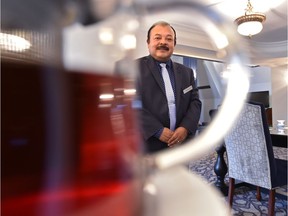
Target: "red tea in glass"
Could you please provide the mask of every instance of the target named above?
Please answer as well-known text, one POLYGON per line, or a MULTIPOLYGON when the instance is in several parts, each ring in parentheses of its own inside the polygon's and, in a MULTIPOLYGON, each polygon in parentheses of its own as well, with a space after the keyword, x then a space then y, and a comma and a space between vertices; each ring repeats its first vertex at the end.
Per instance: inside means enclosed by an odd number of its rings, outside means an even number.
POLYGON ((138 133, 137 124, 132 107, 133 96, 125 93, 125 80, 121 77, 80 72, 65 72, 59 69, 33 64, 27 64, 4 61, 1 68, 2 88, 2 102, 1 111, 2 121, 1 154, 2 173, 1 178, 1 212, 3 216, 18 215, 70 215, 137 216, 141 215, 140 211, 141 193, 141 180, 138 174, 138 159, 141 152, 141 145, 138 133))

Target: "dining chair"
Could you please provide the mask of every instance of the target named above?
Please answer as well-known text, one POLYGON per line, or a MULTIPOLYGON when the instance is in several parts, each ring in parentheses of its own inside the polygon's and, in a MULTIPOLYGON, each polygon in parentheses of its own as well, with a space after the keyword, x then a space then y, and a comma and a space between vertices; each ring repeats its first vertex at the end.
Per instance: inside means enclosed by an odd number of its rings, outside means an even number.
POLYGON ((252 102, 246 102, 242 111, 238 119, 233 126, 228 134, 224 137, 227 152, 229 185, 228 198, 228 202, 232 208, 234 191, 235 179, 252 185, 256 186, 257 192, 256 198, 259 202, 261 199, 261 195, 260 188, 265 188, 269 190, 269 194, 268 215, 270 216, 274 215, 275 201, 275 188, 287 185, 287 161, 274 158, 273 148, 265 111, 263 104, 252 102))

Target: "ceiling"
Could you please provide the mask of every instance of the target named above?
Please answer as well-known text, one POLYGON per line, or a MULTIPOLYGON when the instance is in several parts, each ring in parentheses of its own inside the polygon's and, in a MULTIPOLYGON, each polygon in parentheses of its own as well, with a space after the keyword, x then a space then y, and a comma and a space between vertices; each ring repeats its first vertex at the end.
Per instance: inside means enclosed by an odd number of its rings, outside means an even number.
MULTIPOLYGON (((250 59, 252 65, 260 65, 274 67, 286 65, 288 64, 287 57, 287 0, 251 0, 254 12, 263 12, 266 16, 266 20, 263 24, 263 29, 259 34, 252 36, 252 38, 241 36, 241 42, 245 47, 247 55, 250 59)), ((211 59, 217 58, 214 53, 216 49, 208 43, 207 35, 199 26, 195 27, 195 21, 199 23, 201 28, 202 23, 187 9, 179 8, 181 9, 174 8, 165 11, 147 15, 145 19, 146 25, 146 30, 153 22, 160 20, 165 20, 171 23, 171 24, 177 31, 178 44, 176 47, 176 52, 211 59)), ((236 31, 236 27, 234 24, 234 20, 245 13, 245 9, 247 4, 247 0, 193 0, 199 2, 206 7, 224 17, 226 21, 231 23, 231 31, 236 31)), ((146 4, 152 0, 145 1, 146 4)), ((166 1, 160 0, 160 3, 166 1)))
MULTIPOLYGON (((201 58, 217 60, 217 51, 211 42, 206 32, 203 31, 203 20, 198 17, 187 7, 178 8, 177 5, 181 2, 189 3, 193 2, 197 2, 209 9, 225 18, 231 25, 231 32, 236 33, 236 27, 233 22, 239 16, 244 15, 244 10, 247 4, 247 0, 151 0, 84 0, 80 2, 83 5, 88 2, 93 2, 98 10, 94 12, 105 17, 115 12, 119 2, 123 4, 128 4, 135 2, 144 6, 156 4, 161 5, 161 12, 146 13, 143 19, 142 31, 145 38, 147 30, 153 23, 159 20, 166 20, 177 30, 177 40, 176 53, 188 55, 201 58), (167 10, 170 1, 174 5, 167 10)), ((252 64, 257 65, 274 67, 287 65, 287 0, 250 0, 255 12, 263 12, 266 16, 266 20, 263 24, 264 28, 259 34, 251 38, 241 37, 241 46, 243 46, 252 64)), ((45 26, 45 20, 55 24, 59 23, 59 18, 63 12, 61 5, 57 0, 42 0, 38 3, 39 0, 28 0, 23 4, 19 5, 17 0, 4 0, 2 11, 2 30, 6 27, 24 27, 31 23, 38 28, 45 26), (34 8, 32 14, 30 8, 34 8), (16 22, 20 26, 15 26, 16 22), (58 7, 56 11, 55 7, 58 7)))

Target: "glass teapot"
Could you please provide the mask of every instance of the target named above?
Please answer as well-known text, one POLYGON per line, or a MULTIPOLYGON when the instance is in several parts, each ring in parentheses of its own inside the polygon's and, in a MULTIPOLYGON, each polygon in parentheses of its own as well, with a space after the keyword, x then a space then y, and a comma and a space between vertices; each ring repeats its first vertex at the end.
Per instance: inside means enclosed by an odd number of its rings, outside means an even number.
POLYGON ((215 12, 194 1, 174 1, 164 2, 91 0, 83 1, 26 1, 20 4, 15 0, 4 1, 1 40, 2 84, 2 169, 1 182, 2 190, 1 203, 3 215, 123 215, 127 216, 150 215, 170 215, 166 213, 156 213, 160 197, 151 196, 156 187, 170 188, 164 180, 175 174, 182 178, 192 178, 195 185, 210 194, 211 202, 216 204, 211 210, 211 215, 228 214, 227 207, 219 200, 218 194, 191 173, 184 172, 181 165, 199 158, 216 147, 235 120, 242 107, 249 85, 246 69, 243 65, 247 60, 238 46, 239 39, 231 30, 231 26, 215 12), (217 115, 205 131, 185 145, 169 150, 149 155, 144 154, 137 117, 140 102, 135 99, 135 77, 139 71, 134 59, 143 53, 143 34, 150 20, 171 11, 178 14, 192 13, 196 20, 191 22, 204 32, 217 51, 217 55, 231 68, 224 101, 217 115))

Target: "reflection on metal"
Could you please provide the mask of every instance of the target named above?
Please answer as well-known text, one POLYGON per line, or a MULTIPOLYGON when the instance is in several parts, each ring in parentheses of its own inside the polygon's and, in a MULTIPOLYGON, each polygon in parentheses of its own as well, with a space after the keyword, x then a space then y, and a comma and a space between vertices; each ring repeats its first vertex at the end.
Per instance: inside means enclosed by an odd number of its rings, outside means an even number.
POLYGON ((49 31, 38 31, 30 30, 16 29, 10 30, 2 29, 2 32, 0 36, 1 60, 8 61, 14 61, 37 64, 48 64, 52 66, 60 65, 62 61, 61 55, 61 51, 60 40, 58 40, 59 35, 55 32, 49 31))
POLYGON ((124 92, 125 95, 135 95, 136 93, 136 89, 125 89, 124 92))
POLYGON ((109 100, 114 98, 114 95, 112 94, 102 94, 98 97, 102 100, 109 100))
POLYGON ((30 42, 24 38, 16 35, 8 34, 4 33, 0 33, 0 43, 1 49, 3 49, 16 52, 20 52, 30 48, 31 46, 30 42))

